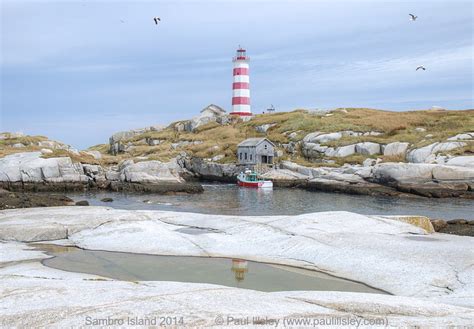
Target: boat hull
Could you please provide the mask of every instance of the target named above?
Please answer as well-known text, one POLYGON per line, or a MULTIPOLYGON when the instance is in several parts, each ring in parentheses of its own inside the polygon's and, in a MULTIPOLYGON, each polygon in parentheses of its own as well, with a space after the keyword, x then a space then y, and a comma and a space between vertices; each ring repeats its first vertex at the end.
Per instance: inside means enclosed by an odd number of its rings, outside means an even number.
POLYGON ((273 184, 272 181, 247 181, 239 179, 238 180, 238 185, 243 187, 260 188, 273 188, 273 184))

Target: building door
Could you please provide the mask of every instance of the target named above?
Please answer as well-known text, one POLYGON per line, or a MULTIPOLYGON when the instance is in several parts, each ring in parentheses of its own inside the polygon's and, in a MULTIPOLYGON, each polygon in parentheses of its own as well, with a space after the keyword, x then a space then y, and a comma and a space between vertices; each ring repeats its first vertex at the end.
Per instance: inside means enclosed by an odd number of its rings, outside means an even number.
POLYGON ((267 163, 267 156, 266 155, 262 155, 261 158, 261 163, 267 163))

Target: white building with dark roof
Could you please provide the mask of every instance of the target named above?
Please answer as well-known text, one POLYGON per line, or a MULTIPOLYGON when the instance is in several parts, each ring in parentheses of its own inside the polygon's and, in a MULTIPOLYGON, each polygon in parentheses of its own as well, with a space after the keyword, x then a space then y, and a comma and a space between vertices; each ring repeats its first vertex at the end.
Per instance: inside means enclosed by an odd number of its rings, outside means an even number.
POLYGON ((273 164, 275 155, 275 145, 271 141, 266 138, 250 138, 243 141, 238 145, 237 149, 237 153, 238 163, 244 165, 269 164, 273 164))

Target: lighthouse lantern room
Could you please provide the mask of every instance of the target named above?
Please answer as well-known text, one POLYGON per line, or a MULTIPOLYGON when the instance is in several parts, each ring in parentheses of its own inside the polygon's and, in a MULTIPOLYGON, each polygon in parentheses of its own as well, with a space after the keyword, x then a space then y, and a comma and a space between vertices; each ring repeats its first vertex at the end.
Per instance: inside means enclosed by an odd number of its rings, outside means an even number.
POLYGON ((245 116, 251 116, 250 96, 249 81, 249 62, 250 58, 246 54, 246 50, 240 47, 239 47, 233 60, 233 84, 232 111, 230 114, 234 115, 245 116))

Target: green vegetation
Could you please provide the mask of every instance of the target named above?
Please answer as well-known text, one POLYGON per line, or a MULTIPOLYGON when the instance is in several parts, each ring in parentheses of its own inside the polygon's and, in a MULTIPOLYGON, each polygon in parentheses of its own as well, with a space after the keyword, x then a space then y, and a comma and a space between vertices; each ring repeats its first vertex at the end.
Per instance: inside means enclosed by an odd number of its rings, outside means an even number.
MULTIPOLYGON (((183 152, 204 158, 210 158, 217 155, 226 155, 218 162, 231 162, 236 160, 235 155, 238 143, 247 138, 254 137, 267 137, 278 145, 300 140, 309 133, 318 131, 323 132, 334 132, 348 130, 359 132, 368 132, 372 131, 381 132, 381 136, 348 136, 325 144, 334 147, 369 141, 384 144, 397 141, 408 142, 415 147, 421 147, 439 141, 444 141, 449 137, 464 132, 474 131, 474 110, 456 111, 433 110, 402 112, 394 112, 370 109, 347 108, 336 110, 326 115, 300 109, 290 112, 281 112, 270 114, 259 114, 249 121, 234 119, 228 124, 223 126, 213 122, 207 124, 200 127, 194 132, 179 132, 174 128, 177 123, 173 123, 167 128, 159 132, 150 131, 123 142, 125 144, 131 142, 134 146, 124 155, 119 155, 118 158, 147 156, 151 159, 168 160, 183 152), (265 133, 258 133, 255 128, 265 124, 275 124, 265 133), (162 140, 161 144, 154 146, 148 146, 143 140, 148 139, 162 140), (203 143, 184 145, 175 147, 171 145, 185 141, 203 143), (287 137, 291 132, 297 134, 292 138, 287 137)), ((360 163, 367 157, 359 155, 354 155, 346 158, 324 158, 328 160, 334 160, 336 166, 346 163, 360 163)), ((284 154, 283 159, 289 159, 301 164, 316 166, 329 164, 309 162, 300 155, 284 154)), ((470 146, 456 152, 472 152, 472 146, 470 146)), ((387 157, 383 161, 402 160, 398 157, 394 159, 387 157)))
MULTIPOLYGON (((276 143, 279 150, 283 151, 282 144, 300 140, 310 132, 335 132, 349 130, 359 132, 377 131, 383 134, 379 136, 349 136, 324 144, 334 147, 369 141, 384 144, 397 141, 410 143, 412 147, 421 147, 436 142, 446 141, 447 138, 460 133, 474 131, 474 110, 455 111, 435 110, 400 112, 394 112, 362 108, 336 109, 327 115, 300 109, 290 112, 279 112, 271 114, 260 114, 246 122, 234 117, 224 126, 214 122, 201 126, 194 132, 179 131, 175 128, 177 121, 161 131, 148 131, 127 140, 122 140, 121 143, 128 146, 127 151, 116 156, 108 154, 109 144, 101 144, 90 147, 89 149, 101 152, 104 158, 99 161, 86 154, 74 155, 69 152, 56 150, 44 157, 71 156, 75 162, 100 163, 106 165, 118 163, 122 160, 132 158, 141 162, 145 156, 150 160, 166 161, 177 156, 182 152, 204 158, 211 158, 218 155, 225 155, 219 162, 225 163, 234 161, 238 143, 247 138, 254 137, 266 137, 276 143), (255 128, 265 124, 274 124, 264 133, 258 133, 255 128), (149 146, 148 140, 158 140, 160 144, 149 146)), ((20 138, 0 140, 0 156, 17 152, 36 151, 41 149, 36 143, 48 139, 42 136, 26 136, 20 138), (23 143, 26 148, 12 148, 14 143, 23 143)), ((288 159, 301 164, 314 166, 329 165, 337 166, 346 163, 361 163, 367 156, 355 155, 344 158, 324 158, 328 160, 334 160, 334 164, 309 162, 298 152, 294 154, 284 153, 282 159, 288 159)), ((474 153, 474 144, 449 152, 454 155, 474 153)), ((385 161, 402 161, 401 157, 385 157, 378 155, 385 161)))

